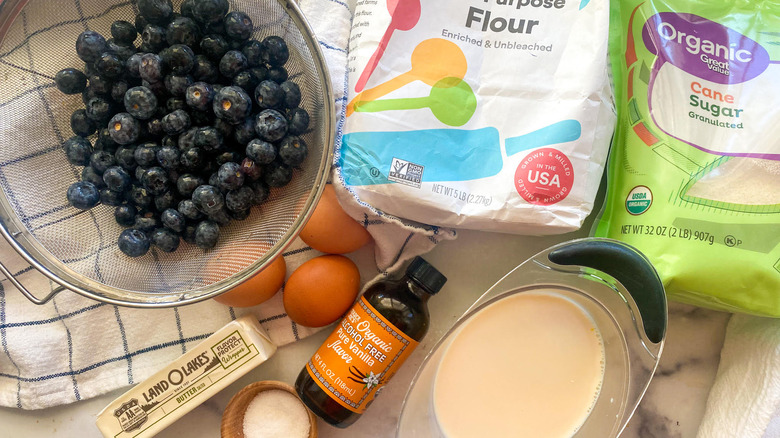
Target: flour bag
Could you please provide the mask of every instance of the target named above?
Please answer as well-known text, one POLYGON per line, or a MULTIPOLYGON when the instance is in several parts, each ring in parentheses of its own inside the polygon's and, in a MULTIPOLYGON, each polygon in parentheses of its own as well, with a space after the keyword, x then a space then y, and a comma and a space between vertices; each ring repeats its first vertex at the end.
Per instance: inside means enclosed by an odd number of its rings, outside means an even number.
POLYGON ((627 0, 613 3, 610 50, 619 120, 609 161, 607 201, 595 234, 620 239, 637 247, 649 257, 661 275, 671 299, 718 309, 780 318, 780 104, 780 0, 627 0))
POLYGON ((348 101, 341 145, 336 150, 337 175, 359 200, 384 213, 429 224, 523 234, 553 234, 577 230, 592 209, 616 121, 607 68, 608 1, 599 0, 357 0, 351 31, 348 62, 348 101))

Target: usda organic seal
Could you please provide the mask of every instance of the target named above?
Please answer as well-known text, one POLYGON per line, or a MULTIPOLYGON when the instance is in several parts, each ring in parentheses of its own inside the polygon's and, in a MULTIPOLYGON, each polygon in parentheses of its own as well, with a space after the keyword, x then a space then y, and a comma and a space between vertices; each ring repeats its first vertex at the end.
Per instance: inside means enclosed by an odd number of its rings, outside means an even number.
POLYGON ((629 193, 626 200, 626 208, 629 213, 633 215, 639 215, 647 211, 650 207, 652 203, 652 192, 647 186, 635 186, 629 193))

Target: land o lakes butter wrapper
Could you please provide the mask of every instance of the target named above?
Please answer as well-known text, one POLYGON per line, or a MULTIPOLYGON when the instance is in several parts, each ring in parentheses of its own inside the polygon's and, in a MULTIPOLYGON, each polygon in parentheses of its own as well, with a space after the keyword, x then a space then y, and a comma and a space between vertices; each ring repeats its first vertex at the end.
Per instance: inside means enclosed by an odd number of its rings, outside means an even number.
POLYGON ((153 436, 233 382, 272 356, 277 348, 257 320, 250 314, 229 323, 182 356, 143 382, 137 385, 112 402, 99 413, 96 424, 105 438, 118 438, 131 437, 140 438, 153 436))
POLYGON ((385 214, 434 225, 522 234, 556 234, 577 230, 591 211, 602 175, 616 119, 608 75, 607 56, 609 0, 482 0, 370 1, 358 0, 350 34, 348 65, 348 92, 343 134, 336 148, 337 177, 359 201, 385 214))

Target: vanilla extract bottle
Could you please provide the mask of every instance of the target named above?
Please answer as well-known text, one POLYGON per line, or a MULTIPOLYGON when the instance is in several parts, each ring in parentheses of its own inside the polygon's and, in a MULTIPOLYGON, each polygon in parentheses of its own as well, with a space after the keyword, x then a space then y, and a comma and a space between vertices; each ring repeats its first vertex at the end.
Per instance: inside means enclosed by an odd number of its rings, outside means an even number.
POLYGON ((429 325, 428 299, 439 291, 448 279, 421 257, 416 257, 408 266, 404 276, 397 280, 387 280, 379 282, 369 287, 316 352, 301 371, 295 382, 296 391, 310 410, 330 424, 343 428, 353 424, 365 411, 381 389, 397 371, 427 333, 429 325))

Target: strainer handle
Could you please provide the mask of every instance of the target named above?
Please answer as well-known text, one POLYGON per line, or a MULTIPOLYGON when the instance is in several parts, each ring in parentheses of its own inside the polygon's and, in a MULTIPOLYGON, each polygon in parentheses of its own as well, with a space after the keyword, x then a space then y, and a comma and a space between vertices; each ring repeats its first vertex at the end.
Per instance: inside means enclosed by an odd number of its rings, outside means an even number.
MULTIPOLYGON (((66 288, 61 285, 54 289, 48 294, 42 298, 38 298, 34 295, 25 287, 16 278, 1 261, 0 264, 0 270, 11 283, 28 299, 36 305, 42 305, 50 300, 58 293, 64 290, 66 288)), ((1 4, 3 0, 0 0, 1 4)))

